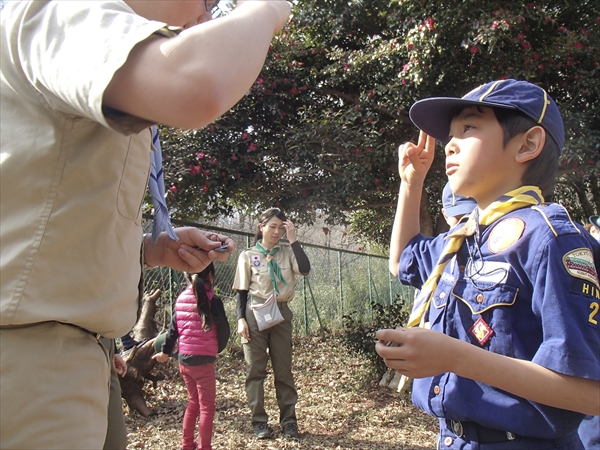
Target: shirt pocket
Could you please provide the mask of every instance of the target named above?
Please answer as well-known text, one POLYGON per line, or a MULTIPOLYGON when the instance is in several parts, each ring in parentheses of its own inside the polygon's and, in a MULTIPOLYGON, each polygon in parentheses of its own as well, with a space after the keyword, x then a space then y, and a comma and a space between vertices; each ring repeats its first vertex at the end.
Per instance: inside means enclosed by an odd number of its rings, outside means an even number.
POLYGON ((453 281, 445 280, 443 278, 439 281, 432 298, 428 313, 428 322, 432 325, 437 323, 440 319, 444 310, 445 310, 452 294, 454 283, 453 281))
POLYGON ((504 306, 510 306, 514 305, 517 299, 518 292, 518 288, 505 284, 499 284, 491 289, 483 290, 476 288, 469 282, 465 280, 460 280, 454 286, 452 293, 456 298, 468 306, 472 314, 476 315, 480 315, 497 307, 504 306))
POLYGON ((142 142, 136 137, 131 138, 127 150, 119 183, 117 202, 117 207, 120 215, 137 223, 141 223, 141 208, 149 177, 150 161, 149 156, 150 148, 142 142))

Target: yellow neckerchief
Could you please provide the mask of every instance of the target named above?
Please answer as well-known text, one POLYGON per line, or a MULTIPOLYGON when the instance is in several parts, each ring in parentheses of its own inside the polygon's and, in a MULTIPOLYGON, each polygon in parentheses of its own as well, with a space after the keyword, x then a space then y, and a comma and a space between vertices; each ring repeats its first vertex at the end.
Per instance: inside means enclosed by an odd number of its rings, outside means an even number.
MULTIPOLYGON (((474 234, 477 226, 476 222, 477 210, 473 210, 465 224, 455 231, 446 236, 447 242, 432 272, 422 288, 421 292, 416 299, 406 327, 424 326, 425 313, 428 309, 431 299, 446 265, 456 254, 461 247, 466 237, 474 234)), ((526 206, 539 204, 544 201, 540 188, 533 186, 524 186, 505 194, 489 205, 479 216, 479 225, 488 226, 508 213, 526 206)))

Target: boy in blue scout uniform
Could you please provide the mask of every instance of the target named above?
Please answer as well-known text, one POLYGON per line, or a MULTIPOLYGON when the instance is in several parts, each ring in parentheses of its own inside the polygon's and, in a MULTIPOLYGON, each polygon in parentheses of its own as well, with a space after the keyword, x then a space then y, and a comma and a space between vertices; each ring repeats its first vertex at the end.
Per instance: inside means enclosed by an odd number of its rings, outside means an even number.
POLYGON ((593 257, 600 257, 600 247, 559 205, 544 203, 544 198, 552 194, 559 155, 564 143, 563 121, 555 103, 542 88, 523 81, 501 80, 479 87, 462 98, 435 98, 418 101, 410 110, 411 120, 422 130, 417 146, 409 142, 399 148, 400 193, 390 248, 390 270, 401 282, 422 289, 406 328, 378 331, 376 349, 388 366, 414 378, 413 403, 439 420, 438 448, 483 449, 583 449, 576 430, 586 414, 600 415, 600 289, 593 257), (424 180, 433 160, 436 139, 445 143, 446 170, 453 193, 474 198, 479 204, 466 222, 435 238, 424 238, 419 232, 419 208, 424 180))

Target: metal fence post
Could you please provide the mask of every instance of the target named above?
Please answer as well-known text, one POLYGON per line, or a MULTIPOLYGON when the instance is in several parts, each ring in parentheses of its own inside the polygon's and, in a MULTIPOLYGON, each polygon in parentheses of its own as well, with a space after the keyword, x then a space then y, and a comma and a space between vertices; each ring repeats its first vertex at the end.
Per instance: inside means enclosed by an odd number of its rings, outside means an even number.
POLYGON ((343 304, 343 292, 342 279, 341 258, 341 251, 338 250, 337 255, 338 253, 338 280, 339 290, 340 312, 340 316, 342 316, 344 311, 343 304))
POLYGON ((306 277, 303 277, 303 299, 304 319, 304 323, 305 335, 308 335, 308 319, 307 299, 306 292, 306 277))
POLYGON ((367 260, 368 272, 367 270, 368 276, 368 281, 367 279, 368 285, 369 307, 371 315, 372 319, 374 314, 372 303, 373 303, 372 292, 371 281, 372 283, 371 270, 371 260, 370 255, 368 255, 367 260))

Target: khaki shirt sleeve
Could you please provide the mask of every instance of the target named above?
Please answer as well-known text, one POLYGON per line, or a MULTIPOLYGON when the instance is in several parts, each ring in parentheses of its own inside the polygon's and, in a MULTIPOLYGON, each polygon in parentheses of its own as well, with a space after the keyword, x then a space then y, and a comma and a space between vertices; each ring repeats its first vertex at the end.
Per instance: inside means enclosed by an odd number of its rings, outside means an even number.
POLYGON ((251 275, 250 260, 249 255, 247 251, 242 251, 239 256, 232 289, 235 290, 249 290, 251 281, 251 275))

